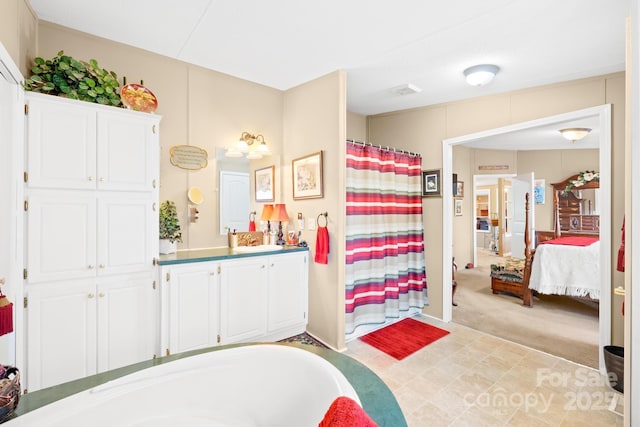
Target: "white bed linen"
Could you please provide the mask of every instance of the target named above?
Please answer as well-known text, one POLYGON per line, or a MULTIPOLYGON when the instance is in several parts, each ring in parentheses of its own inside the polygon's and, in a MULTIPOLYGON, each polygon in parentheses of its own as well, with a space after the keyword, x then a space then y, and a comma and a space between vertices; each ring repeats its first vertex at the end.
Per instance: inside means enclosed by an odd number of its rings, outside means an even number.
POLYGON ((600 293, 600 274, 599 257, 600 241, 596 242, 588 246, 575 246, 551 244, 541 244, 536 248, 530 277, 529 288, 543 294, 567 295, 584 297, 588 296, 599 301, 600 293))

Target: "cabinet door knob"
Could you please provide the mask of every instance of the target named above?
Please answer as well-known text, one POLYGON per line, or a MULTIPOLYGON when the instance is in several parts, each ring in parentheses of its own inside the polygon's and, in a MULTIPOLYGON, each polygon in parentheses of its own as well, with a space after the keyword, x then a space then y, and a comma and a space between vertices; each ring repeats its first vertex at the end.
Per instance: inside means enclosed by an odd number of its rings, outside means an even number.
POLYGON ((94 269, 94 266, 90 264, 89 266, 88 264, 88 269, 94 269))
POLYGON ((93 181, 93 176, 88 176, 88 181, 93 181))
POLYGON ((105 181, 104 177, 100 177, 99 180, 100 182, 104 182, 105 181))
POLYGON ((93 299, 95 295, 93 293, 89 293, 88 296, 89 299, 93 299))
POLYGON ((101 292, 100 294, 99 292, 99 297, 102 298, 106 297, 105 296, 105 294, 101 292))
POLYGON ((100 269, 104 269, 105 267, 105 265, 104 264, 100 264, 99 267, 100 269))

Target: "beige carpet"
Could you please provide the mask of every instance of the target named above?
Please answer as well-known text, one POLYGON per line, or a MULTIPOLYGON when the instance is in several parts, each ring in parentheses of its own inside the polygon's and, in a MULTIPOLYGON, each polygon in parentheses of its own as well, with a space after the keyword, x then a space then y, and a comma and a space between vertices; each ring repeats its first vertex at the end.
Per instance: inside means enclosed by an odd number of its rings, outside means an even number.
POLYGON ((598 303, 553 295, 541 295, 534 297, 533 308, 523 306, 521 300, 517 297, 505 294, 492 295, 490 286, 489 267, 491 260, 495 262, 498 258, 488 259, 486 253, 480 259, 481 265, 471 269, 466 269, 460 264, 456 275, 458 286, 454 300, 459 305, 453 308, 453 321, 480 331, 591 367, 598 368, 599 329, 598 314, 598 303))

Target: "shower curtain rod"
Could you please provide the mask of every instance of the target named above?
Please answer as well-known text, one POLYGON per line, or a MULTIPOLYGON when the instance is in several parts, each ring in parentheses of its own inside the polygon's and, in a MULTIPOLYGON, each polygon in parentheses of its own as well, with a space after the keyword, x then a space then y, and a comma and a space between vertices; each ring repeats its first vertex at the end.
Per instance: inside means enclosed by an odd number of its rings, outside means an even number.
POLYGON ((346 141, 351 143, 355 145, 356 144, 360 144, 364 146, 378 147, 380 149, 388 151, 392 151, 404 154, 407 154, 411 156, 417 156, 422 157, 420 153, 408 151, 387 146, 382 146, 382 145, 364 142, 351 139, 347 139, 346 141))

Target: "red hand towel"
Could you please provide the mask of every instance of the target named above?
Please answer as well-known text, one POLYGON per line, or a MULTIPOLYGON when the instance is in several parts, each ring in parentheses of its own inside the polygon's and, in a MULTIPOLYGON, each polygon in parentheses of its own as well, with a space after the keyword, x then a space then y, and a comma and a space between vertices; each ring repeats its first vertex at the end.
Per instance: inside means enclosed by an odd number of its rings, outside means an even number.
POLYGON ((327 227, 323 227, 319 226, 317 230, 316 244, 315 251, 315 262, 322 264, 328 264, 329 244, 329 235, 327 227))
POLYGON ((344 396, 340 396, 334 400, 318 427, 379 427, 360 406, 353 400, 344 396))
POLYGON ((623 222, 621 236, 621 244, 618 251, 617 262, 617 268, 616 266, 617 271, 624 272, 625 270, 625 221, 623 218, 623 222))
POLYGON ((255 221, 250 221, 249 224, 249 231, 256 231, 256 226, 255 221))

